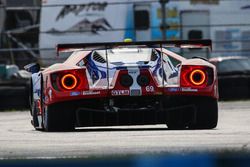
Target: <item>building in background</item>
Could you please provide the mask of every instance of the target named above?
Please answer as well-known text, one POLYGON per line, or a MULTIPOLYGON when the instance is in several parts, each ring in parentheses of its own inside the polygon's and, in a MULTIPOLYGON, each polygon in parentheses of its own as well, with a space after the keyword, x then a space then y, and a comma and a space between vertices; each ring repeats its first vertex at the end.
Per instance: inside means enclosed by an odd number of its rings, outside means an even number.
POLYGON ((2 49, 0 53, 0 62, 6 64, 17 64, 21 67, 30 61, 35 61, 38 56, 38 50, 32 50, 29 48, 38 48, 39 27, 40 11, 40 0, 0 0, 0 31, 1 35, 0 42, 0 48, 2 49))
MULTIPOLYGON (((161 40, 163 35, 161 27, 162 21, 161 4, 155 0, 76 0, 72 1, 66 0, 43 0, 41 5, 39 0, 2 0, 3 10, 0 6, 0 12, 4 12, 5 19, 0 18, 0 30, 2 30, 0 48, 18 48, 26 51, 16 53, 13 49, 7 53, 10 61, 25 60, 24 55, 28 61, 38 60, 44 65, 48 65, 65 59, 65 57, 56 58, 55 49, 56 44, 61 43, 73 43, 121 41, 125 38, 130 38, 135 41, 154 40, 161 40)), ((213 51, 211 55, 205 50, 181 50, 186 57, 199 56, 205 57, 226 56, 250 56, 250 0, 182 0, 180 1, 170 0, 166 5, 166 16, 167 29, 165 33, 168 40, 181 39, 187 40, 192 39, 213 39, 213 51)))
MULTIPOLYGON (((42 5, 41 14, 39 47, 43 50, 40 53, 43 60, 50 58, 49 63, 56 53, 46 50, 59 43, 92 42, 123 41, 124 38, 131 38, 136 41, 151 40, 162 40, 161 21, 161 6, 159 2, 150 0, 141 2, 137 0, 122 0, 118 2, 117 0, 84 0, 86 1, 76 0, 71 4, 66 0, 47 0, 42 5)), ((214 46, 213 48, 214 52, 210 56, 205 50, 188 50, 184 52, 185 57, 198 56, 206 57, 236 55, 249 55, 250 47, 249 43, 250 37, 250 5, 250 1, 246 0, 187 0, 185 1, 170 1, 166 5, 166 20, 168 27, 166 33, 167 39, 183 39, 187 40, 192 39, 212 39, 214 46)), ((48 62, 44 61, 45 65, 48 62)))

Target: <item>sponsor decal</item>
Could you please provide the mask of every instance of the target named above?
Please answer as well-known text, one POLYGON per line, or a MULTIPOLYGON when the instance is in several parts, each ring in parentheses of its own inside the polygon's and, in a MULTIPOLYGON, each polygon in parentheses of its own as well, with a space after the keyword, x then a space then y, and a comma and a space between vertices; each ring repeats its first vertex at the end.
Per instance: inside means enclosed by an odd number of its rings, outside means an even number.
POLYGON ((81 93, 82 92, 70 92, 70 96, 79 96, 81 93))
POLYGON ((112 90, 111 93, 111 95, 115 96, 124 95, 129 95, 129 90, 112 90))
POLYGON ((163 92, 157 92, 154 94, 159 95, 163 95, 163 92))
POLYGON ((197 92, 198 90, 199 89, 186 88, 182 88, 180 89, 184 92, 197 92))
POLYGON ((181 89, 180 88, 172 87, 167 89, 169 90, 167 91, 172 92, 177 92, 181 89))
POLYGON ((100 91, 83 91, 82 94, 85 95, 96 95, 100 94, 100 91))

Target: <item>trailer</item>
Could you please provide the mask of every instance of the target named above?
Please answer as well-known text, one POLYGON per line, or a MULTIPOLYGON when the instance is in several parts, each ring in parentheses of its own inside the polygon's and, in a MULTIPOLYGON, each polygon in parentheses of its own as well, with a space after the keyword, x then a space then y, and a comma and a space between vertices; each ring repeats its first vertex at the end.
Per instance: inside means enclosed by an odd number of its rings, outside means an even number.
POLYGON ((184 40, 197 39, 213 39, 213 52, 210 54, 204 50, 181 50, 184 56, 188 58, 194 56, 198 56, 208 58, 218 56, 249 56, 250 50, 250 16, 250 4, 249 0, 233 0, 229 1, 223 0, 197 0, 169 1, 166 5, 165 20, 167 24, 166 31, 163 31, 162 24, 162 5, 156 0, 97 0, 75 0, 70 2, 67 0, 46 0, 42 2, 41 11, 39 40, 40 62, 44 65, 48 65, 57 62, 63 61, 67 56, 56 58, 55 48, 56 44, 61 43, 108 42, 122 41, 126 38, 130 38, 134 41, 148 41, 161 40, 164 32, 167 40, 171 40, 180 39, 184 40))
POLYGON ((21 109, 29 107, 28 100, 28 95, 30 74, 26 71, 22 70, 22 67, 26 64, 35 61, 38 53, 29 48, 37 47, 38 41, 38 22, 40 6, 38 0, 0 0, 0 102, 0 110, 15 109, 21 109))

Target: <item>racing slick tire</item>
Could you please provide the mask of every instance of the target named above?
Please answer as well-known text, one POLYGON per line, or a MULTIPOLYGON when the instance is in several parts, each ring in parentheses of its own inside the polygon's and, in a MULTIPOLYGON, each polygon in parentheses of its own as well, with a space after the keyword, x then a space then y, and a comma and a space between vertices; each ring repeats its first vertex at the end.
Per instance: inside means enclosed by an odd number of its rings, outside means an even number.
POLYGON ((38 130, 39 130, 39 127, 38 129, 39 125, 37 114, 37 108, 33 103, 32 116, 32 123, 35 129, 38 130))
POLYGON ((69 110, 69 108, 59 104, 51 104, 53 105, 44 106, 43 117, 43 124, 44 130, 48 132, 67 131, 73 131, 75 127, 75 114, 69 110))
POLYGON ((173 130, 192 129, 212 129, 216 127, 217 126, 218 118, 218 104, 217 99, 212 98, 208 97, 185 97, 177 100, 181 103, 178 103, 179 106, 187 106, 185 107, 176 107, 176 109, 168 112, 168 116, 167 123, 168 128, 173 130))
POLYGON ((168 115, 169 118, 168 119, 167 123, 168 129, 173 130, 182 130, 186 129, 187 126, 186 125, 184 119, 183 121, 183 116, 181 115, 177 112, 178 113, 172 112, 171 111, 168 115))
POLYGON ((29 106, 30 113, 32 116, 33 104, 33 100, 34 102, 33 97, 33 85, 31 77, 28 85, 28 90, 29 90, 28 94, 29 94, 28 98, 29 106))
POLYGON ((196 123, 191 126, 190 128, 195 129, 212 129, 216 127, 217 126, 218 118, 218 104, 217 99, 211 98, 199 98, 201 99, 196 99, 196 111, 197 109, 196 116, 196 123))
POLYGON ((38 129, 39 125, 37 114, 38 110, 37 112, 37 107, 34 101, 33 94, 33 86, 32 81, 30 78, 30 82, 28 90, 29 90, 29 103, 30 113, 32 117, 32 124, 36 130, 40 130, 38 129))

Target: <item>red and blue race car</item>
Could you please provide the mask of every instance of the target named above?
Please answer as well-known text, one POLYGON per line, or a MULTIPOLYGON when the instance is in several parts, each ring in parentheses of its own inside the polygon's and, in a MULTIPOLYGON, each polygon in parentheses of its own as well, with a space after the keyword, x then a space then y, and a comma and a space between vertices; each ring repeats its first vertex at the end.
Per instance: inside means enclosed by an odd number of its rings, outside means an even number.
POLYGON ((49 131, 72 131, 77 127, 98 126, 137 125, 165 124, 171 129, 211 129, 217 127, 218 115, 218 84, 216 67, 204 59, 195 57, 191 59, 187 59, 170 50, 173 48, 211 48, 211 40, 190 40, 188 41, 165 41, 143 42, 131 42, 67 44, 58 44, 57 49, 58 55, 63 54, 70 54, 66 62, 55 64, 41 71, 37 63, 27 65, 26 69, 32 73, 30 92, 30 105, 33 125, 35 129, 49 131))

